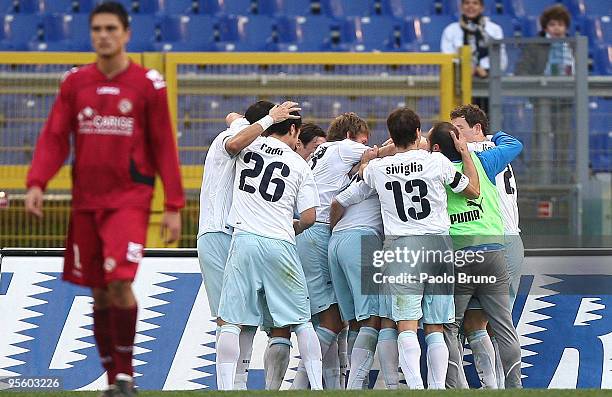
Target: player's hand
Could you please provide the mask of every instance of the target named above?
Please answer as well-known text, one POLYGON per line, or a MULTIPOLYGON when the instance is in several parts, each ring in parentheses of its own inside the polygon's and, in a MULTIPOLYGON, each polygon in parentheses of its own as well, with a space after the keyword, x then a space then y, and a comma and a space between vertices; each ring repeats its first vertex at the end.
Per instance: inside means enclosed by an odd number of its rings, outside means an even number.
POLYGON ((488 74, 488 70, 483 68, 480 66, 476 66, 474 70, 474 75, 480 78, 487 78, 489 73, 488 74))
POLYGON ((390 138, 388 139, 380 145, 382 146, 380 147, 384 147, 390 145, 394 143, 392 139, 393 138, 390 138))
POLYGON ((25 198, 25 208, 26 212, 34 215, 38 217, 38 218, 42 218, 43 214, 42 212, 43 200, 43 192, 41 188, 37 186, 32 186, 28 191, 25 198))
POLYGON ((451 137, 453 140, 456 150, 461 154, 469 154, 469 151, 467 146, 467 142, 464 136, 460 131, 458 135, 458 138, 455 133, 451 131, 450 133, 451 137))
POLYGON ((379 149, 378 146, 374 145, 372 149, 368 149, 362 154, 361 163, 363 164, 367 163, 371 160, 378 157, 379 153, 379 149))
POLYGON ((243 117, 244 116, 238 113, 232 112, 228 114, 225 119, 227 127, 229 127, 232 123, 234 121, 238 119, 243 117))
POLYGON ((286 101, 280 105, 276 105, 270 110, 268 114, 273 118, 275 124, 284 121, 288 119, 299 119, 300 116, 289 114, 292 112, 300 111, 302 109, 298 107, 298 103, 290 101, 286 101))
POLYGON ((168 211, 164 211, 162 218, 161 225, 161 236, 164 242, 167 244, 173 243, 179 239, 181 230, 181 221, 180 212, 168 211))

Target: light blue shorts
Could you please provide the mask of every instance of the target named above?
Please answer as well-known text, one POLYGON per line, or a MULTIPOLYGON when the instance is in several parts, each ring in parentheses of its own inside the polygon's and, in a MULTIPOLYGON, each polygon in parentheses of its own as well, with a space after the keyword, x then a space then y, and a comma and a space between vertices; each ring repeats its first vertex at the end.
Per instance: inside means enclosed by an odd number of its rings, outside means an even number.
POLYGON ((225 321, 232 324, 258 326, 263 323, 265 309, 262 297, 265 296, 273 326, 279 328, 304 323, 310 320, 310 308, 305 276, 294 246, 286 241, 259 236, 249 233, 239 232, 234 234, 224 275, 219 311, 219 316, 225 321))
MULTIPOLYGON (((506 267, 509 277, 509 301, 510 309, 512 309, 514 305, 520 284, 520 282, 524 260, 524 247, 522 239, 520 235, 505 235, 505 251, 504 255, 506 267)), ((469 301, 467 310, 482 310, 482 306, 476 296, 469 301)))
POLYGON ((402 250, 406 247, 410 252, 427 251, 432 252, 431 257, 425 260, 418 260, 410 265, 404 262, 388 262, 382 270, 383 274, 387 276, 396 276, 404 274, 406 279, 412 277, 411 281, 381 285, 379 301, 379 312, 381 317, 389 318, 394 321, 419 320, 426 324, 436 324, 453 323, 455 316, 455 310, 453 292, 454 285, 453 280, 454 270, 452 262, 441 261, 433 253, 440 252, 442 258, 448 257, 452 251, 452 243, 449 236, 412 236, 387 238, 383 248, 386 251, 402 250), (430 282, 428 277, 420 282, 421 274, 433 277, 437 277, 448 282, 430 282))
POLYGON ((330 237, 329 224, 316 223, 296 237, 297 252, 301 261, 306 278, 310 300, 310 307, 312 315, 318 314, 337 302, 331 280, 328 259, 328 249, 330 237))
POLYGON ((367 228, 357 228, 332 233, 329 243, 329 266, 332 283, 343 321, 355 320, 359 321, 367 319, 371 316, 378 316, 379 303, 377 294, 362 295, 362 272, 366 272, 371 265, 365 261, 371 261, 373 251, 382 249, 382 238, 374 230, 367 228))
POLYGON ((230 247, 232 237, 226 233, 220 232, 209 232, 200 236, 197 241, 197 246, 198 258, 205 288, 207 294, 211 315, 217 318, 218 312, 224 271, 230 247))

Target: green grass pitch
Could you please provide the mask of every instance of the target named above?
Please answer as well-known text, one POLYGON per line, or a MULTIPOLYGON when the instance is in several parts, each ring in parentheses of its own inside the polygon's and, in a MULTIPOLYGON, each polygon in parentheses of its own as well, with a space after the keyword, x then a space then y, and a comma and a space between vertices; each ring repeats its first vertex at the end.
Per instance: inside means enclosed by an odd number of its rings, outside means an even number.
MULTIPOLYGON (((379 397, 404 397, 418 395, 426 397, 448 397, 452 396, 471 397, 476 393, 482 396, 492 395, 496 397, 512 397, 516 396, 535 397, 583 397, 612 396, 612 390, 596 390, 590 389, 568 390, 524 389, 522 390, 506 390, 486 391, 468 390, 418 391, 401 390, 395 391, 379 390, 357 391, 325 391, 321 392, 305 391, 283 391, 279 392, 257 391, 241 391, 229 392, 207 391, 142 391, 138 392, 138 397, 194 397, 198 396, 213 397, 220 396, 231 397, 253 396, 260 397, 272 396, 285 397, 305 397, 322 394, 331 397, 352 397, 356 396, 379 397)), ((94 397, 98 396, 99 392, 79 392, 66 391, 62 392, 30 392, 2 393, 6 397, 94 397)))

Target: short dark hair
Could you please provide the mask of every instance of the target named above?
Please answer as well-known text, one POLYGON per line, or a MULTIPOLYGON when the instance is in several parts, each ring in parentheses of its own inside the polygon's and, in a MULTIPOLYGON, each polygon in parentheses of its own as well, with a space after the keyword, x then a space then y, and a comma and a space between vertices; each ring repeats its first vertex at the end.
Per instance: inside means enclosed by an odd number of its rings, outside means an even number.
POLYGON ((479 106, 471 104, 466 104, 468 105, 463 105, 456 108, 450 113, 451 120, 457 118, 464 118, 471 129, 475 124, 480 124, 482 129, 483 135, 487 135, 489 130, 488 119, 485 113, 479 106))
POLYGON ((566 7, 561 4, 556 4, 550 7, 549 7, 543 11, 540 17, 540 24, 542 31, 545 31, 547 26, 550 21, 555 20, 562 21, 568 29, 570 26, 571 21, 571 17, 566 7))
POLYGON ((307 145, 317 137, 326 137, 326 133, 317 125, 312 123, 304 123, 301 128, 299 138, 303 145, 307 145))
POLYGON ((89 24, 91 25, 94 16, 98 14, 111 14, 116 15, 125 29, 129 29, 130 26, 128 13, 123 5, 117 2, 109 1, 111 2, 105 2, 98 5, 92 10, 89 16, 89 24))
POLYGON ((294 111, 289 114, 296 116, 300 116, 300 118, 294 119, 287 119, 281 122, 273 124, 272 126, 267 129, 267 135, 274 134, 280 135, 282 136, 288 134, 292 125, 296 126, 295 127, 296 131, 299 131, 302 124, 301 115, 298 111, 294 111))
POLYGON ((327 137, 327 141, 331 142, 345 139, 347 131, 349 134, 349 138, 354 138, 361 134, 365 134, 369 136, 370 131, 366 121, 353 112, 346 112, 336 117, 332 122, 328 130, 327 137))
POLYGON ((450 160, 453 161, 461 160, 461 156, 456 149, 454 142, 450 134, 454 133, 458 138, 459 134, 457 128, 450 123, 446 122, 437 122, 433 127, 429 134, 428 139, 430 146, 430 150, 432 150, 434 145, 438 144, 440 148, 440 152, 450 160))
POLYGON ((249 106, 245 113, 245 117, 250 124, 252 124, 258 121, 267 115, 271 109, 276 105, 270 101, 260 100, 249 106))
POLYGON ((387 118, 387 127, 394 144, 399 147, 406 147, 416 142, 417 136, 417 130, 421 128, 420 118, 414 111, 405 107, 394 110, 387 118))
MULTIPOLYGON (((479 0, 479 3, 482 4, 480 5, 484 7, 485 3, 484 5, 484 0, 479 0)), ((462 5, 466 0, 461 0, 462 5)))

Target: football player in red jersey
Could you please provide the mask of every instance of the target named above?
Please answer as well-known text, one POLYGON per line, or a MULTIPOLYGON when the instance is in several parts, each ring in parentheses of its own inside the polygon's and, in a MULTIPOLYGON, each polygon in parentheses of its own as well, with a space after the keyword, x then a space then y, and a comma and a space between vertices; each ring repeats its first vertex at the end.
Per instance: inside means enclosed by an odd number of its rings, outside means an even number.
POLYGON ((74 143, 74 158, 72 166, 72 209, 64 262, 64 279, 73 283, 91 287, 94 300, 94 333, 102 364, 108 375, 109 388, 104 396, 131 396, 133 392, 133 372, 132 361, 137 315, 137 303, 131 287, 145 246, 155 174, 161 175, 165 194, 165 209, 162 219, 162 230, 168 243, 178 239, 181 225, 179 210, 184 206, 184 196, 180 176, 176 143, 173 135, 164 80, 158 71, 146 69, 130 61, 125 49, 130 37, 128 14, 121 4, 110 2, 96 6, 89 19, 92 44, 98 56, 95 63, 72 69, 63 78, 57 98, 39 137, 27 179, 26 212, 42 217, 43 190, 68 157, 71 138, 74 143))

